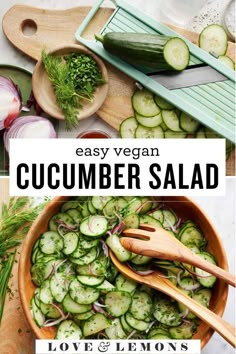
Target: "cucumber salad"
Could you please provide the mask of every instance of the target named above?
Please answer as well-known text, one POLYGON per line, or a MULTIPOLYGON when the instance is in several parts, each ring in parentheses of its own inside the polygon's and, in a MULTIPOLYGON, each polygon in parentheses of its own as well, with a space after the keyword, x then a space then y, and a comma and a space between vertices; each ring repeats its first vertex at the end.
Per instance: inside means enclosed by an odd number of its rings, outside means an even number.
POLYGON ((125 228, 138 228, 140 223, 160 226, 167 230, 185 245, 204 259, 215 264, 214 256, 206 250, 207 243, 203 233, 198 225, 191 220, 182 220, 168 206, 161 198, 141 197, 79 197, 62 203, 59 212, 50 219, 47 231, 40 235, 33 247, 31 257, 32 264, 31 269, 32 280, 35 286, 34 294, 31 300, 31 312, 34 320, 39 328, 57 326, 56 339, 104 338, 109 339, 190 339, 195 333, 200 322, 198 318, 183 305, 158 291, 130 280, 117 271, 109 256, 109 247, 121 262, 126 262, 133 271, 144 276, 158 268, 163 272, 163 276, 168 278, 186 294, 205 306, 209 307, 212 291, 216 278, 203 270, 186 264, 142 256, 130 252, 123 248, 119 240, 125 228))

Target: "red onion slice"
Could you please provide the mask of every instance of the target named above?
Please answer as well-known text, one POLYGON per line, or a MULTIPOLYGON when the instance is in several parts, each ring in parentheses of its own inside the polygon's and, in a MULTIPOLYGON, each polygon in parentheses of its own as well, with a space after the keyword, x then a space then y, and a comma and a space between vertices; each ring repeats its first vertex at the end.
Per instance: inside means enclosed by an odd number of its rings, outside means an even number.
POLYGON ((9 143, 10 139, 17 138, 25 139, 32 138, 36 139, 39 138, 56 138, 57 136, 56 132, 52 123, 47 119, 43 117, 37 116, 23 116, 13 121, 11 125, 4 133, 4 143, 6 151, 9 152, 9 143))
POLYGON ((9 128, 11 124, 19 115, 21 110, 22 100, 20 91, 17 85, 15 85, 13 81, 3 76, 0 76, 0 130, 2 130, 6 128, 9 128))

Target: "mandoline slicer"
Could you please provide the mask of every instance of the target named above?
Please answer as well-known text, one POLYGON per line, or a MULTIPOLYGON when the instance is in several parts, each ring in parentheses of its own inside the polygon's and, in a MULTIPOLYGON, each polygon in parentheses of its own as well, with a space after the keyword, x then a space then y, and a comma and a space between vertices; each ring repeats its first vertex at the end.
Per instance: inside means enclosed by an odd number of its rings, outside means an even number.
POLYGON ((136 8, 130 5, 125 0, 115 0, 116 8, 111 16, 101 31, 102 34, 113 31, 122 32, 155 33, 183 38, 189 47, 191 55, 190 60, 190 65, 194 65, 204 63, 210 66, 225 76, 227 80, 195 86, 170 90, 165 87, 147 75, 144 69, 137 68, 123 61, 104 50, 101 43, 83 38, 82 34, 85 29, 98 10, 104 0, 98 0, 78 29, 75 35, 77 40, 104 59, 131 77, 142 85, 163 98, 169 101, 180 109, 191 115, 203 124, 207 126, 226 138, 235 143, 235 123, 236 119, 235 108, 235 73, 221 62, 212 56, 164 25, 151 18, 136 8))

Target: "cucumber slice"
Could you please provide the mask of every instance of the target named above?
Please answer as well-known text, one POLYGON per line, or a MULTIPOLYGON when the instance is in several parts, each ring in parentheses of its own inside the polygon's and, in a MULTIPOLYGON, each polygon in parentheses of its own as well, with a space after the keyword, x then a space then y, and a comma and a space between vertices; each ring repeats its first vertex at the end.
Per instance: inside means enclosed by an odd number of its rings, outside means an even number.
MULTIPOLYGON (((74 222, 72 218, 68 213, 60 213, 62 212, 58 213, 51 218, 49 222, 49 230, 57 232, 58 230, 58 226, 61 225, 69 225, 67 226, 72 227, 74 226, 74 222)), ((67 231, 68 233, 68 228, 67 231)))
POLYGON ((164 137, 167 139, 183 139, 187 137, 187 133, 183 131, 181 131, 175 132, 169 129, 167 129, 164 133, 164 137))
POLYGON ((119 130, 121 138, 135 138, 135 132, 138 126, 138 123, 135 117, 129 117, 124 120, 121 122, 119 130))
POLYGON ((137 255, 131 259, 131 262, 136 265, 141 265, 146 264, 151 261, 152 258, 148 256, 138 255, 137 255))
POLYGON ((161 127, 159 126, 158 126, 154 128, 149 128, 139 125, 136 130, 135 135, 136 138, 160 138, 158 139, 164 138, 164 133, 161 127))
POLYGON ((103 280, 105 281, 96 287, 98 291, 99 290, 103 292, 107 292, 111 291, 115 289, 115 286, 106 280, 103 280))
POLYGON ((125 314, 128 310, 130 306, 131 302, 131 296, 128 292, 122 291, 111 291, 105 295, 105 303, 107 312, 111 314, 114 317, 119 317, 125 314))
POLYGON ((68 312, 72 314, 79 314, 84 313, 90 311, 91 311, 92 307, 90 304, 79 304, 73 300, 69 294, 67 294, 64 298, 62 304, 63 308, 65 312, 68 312))
POLYGON ((111 326, 111 321, 102 314, 101 313, 97 313, 92 316, 87 320, 83 323, 83 327, 82 328, 84 337, 87 337, 99 332, 111 326))
POLYGON ((73 314, 73 319, 77 321, 85 320, 89 319, 93 314, 94 316, 94 312, 92 311, 86 311, 88 312, 73 314))
POLYGON ((91 215, 81 221, 80 228, 80 232, 84 235, 88 237, 100 238, 101 237, 107 232, 108 228, 108 223, 107 219, 103 216, 99 215, 91 215))
POLYGON ((231 69, 234 70, 235 70, 235 64, 233 60, 229 57, 224 55, 222 55, 218 57, 218 61, 219 60, 231 69))
POLYGON ((131 293, 136 289, 138 285, 137 282, 134 281, 125 277, 124 275, 120 274, 119 274, 116 279, 115 283, 117 290, 121 291, 125 291, 126 292, 131 293))
POLYGON ((175 37, 176 38, 170 38, 165 45, 164 48, 163 54, 166 61, 170 66, 172 68, 175 70, 180 71, 184 70, 188 65, 189 64, 190 56, 189 49, 187 45, 183 39, 175 37))
POLYGON ((149 215, 141 215, 140 218, 140 223, 147 224, 155 226, 162 227, 162 223, 161 225, 160 221, 149 215))
POLYGON ((139 115, 147 117, 152 117, 157 115, 160 113, 160 109, 156 104, 154 100, 154 96, 153 93, 146 89, 141 89, 143 90, 137 90, 132 97, 132 104, 134 109, 139 115))
POLYGON ((94 206, 94 208, 98 210, 102 210, 108 201, 112 199, 112 197, 108 196, 100 197, 102 196, 94 196, 91 201, 93 206, 94 206))
POLYGON ((154 311, 153 315, 159 322, 163 324, 171 327, 180 325, 181 323, 181 318, 177 308, 176 303, 172 302, 171 299, 164 296, 159 296, 154 305, 154 311))
POLYGON ((113 198, 107 202, 103 209, 103 213, 105 217, 110 217, 115 216, 116 213, 118 213, 127 206, 127 202, 124 198, 120 197, 118 198, 113 198))
POLYGON ((77 279, 74 279, 70 284, 69 289, 69 293, 72 299, 73 300, 79 304, 86 305, 90 304, 96 301, 98 298, 100 294, 100 290, 99 292, 96 288, 88 287, 83 286, 77 279))
MULTIPOLYGON (((217 279, 215 276, 201 269, 196 267, 195 270, 196 274, 198 275, 197 278, 200 284, 205 287, 208 288, 212 288, 215 283, 217 279)), ((207 252, 202 252, 197 255, 199 256, 210 263, 216 265, 216 263, 212 255, 207 252)))
POLYGON ((80 265, 88 265, 94 261, 97 257, 98 253, 98 249, 95 247, 93 247, 83 256, 79 258, 70 257, 70 261, 75 264, 80 265))
POLYGON ((131 253, 122 246, 119 239, 119 236, 115 234, 111 235, 113 236, 108 236, 108 238, 106 240, 107 245, 109 246, 116 256, 121 262, 125 262, 129 260, 131 257, 131 253))
POLYGON ((164 221, 164 216, 162 210, 157 210, 153 212, 148 215, 152 217, 161 223, 162 225, 164 221))
POLYGON ((151 296, 145 292, 136 290, 132 297, 132 300, 131 305, 129 311, 136 319, 141 320, 145 320, 149 319, 150 316, 152 311, 153 305, 151 296))
POLYGON ((211 297, 212 295, 212 291, 210 289, 206 288, 202 289, 200 289, 195 292, 192 297, 195 300, 204 306, 208 308, 209 308, 210 304, 211 297))
POLYGON ((74 208, 75 209, 70 209, 65 212, 73 219, 73 220, 75 224, 79 224, 81 219, 82 219, 82 216, 79 210, 74 208))
POLYGON ((50 318, 55 319, 60 318, 61 314, 58 309, 54 306, 52 305, 54 304, 45 304, 41 302, 40 304, 40 308, 43 314, 48 318, 50 318))
POLYGON ((81 208, 81 211, 82 215, 84 218, 90 215, 90 212, 88 208, 88 201, 84 202, 81 208))
POLYGON ((152 328, 148 333, 148 339, 153 339, 151 338, 157 335, 169 336, 169 331, 166 329, 164 329, 159 327, 157 328, 152 328))
POLYGON ((162 122, 162 115, 160 111, 158 114, 152 117, 148 117, 142 116, 137 113, 135 115, 136 119, 138 123, 145 127, 152 128, 159 126, 162 122))
POLYGON ((193 335, 196 331, 196 324, 193 322, 188 321, 188 323, 183 322, 182 324, 176 327, 173 327, 169 329, 169 331, 171 338, 176 339, 191 339, 193 335))
POLYGON ((69 200, 71 201, 64 202, 61 207, 61 213, 69 212, 67 211, 70 209, 74 209, 79 207, 80 206, 78 201, 73 200, 69 200))
POLYGON ((140 220, 139 215, 138 215, 134 213, 132 214, 130 214, 126 216, 123 220, 124 224, 125 224, 126 228, 139 228, 140 220))
POLYGON ((127 336, 121 324, 121 322, 119 318, 115 318, 113 322, 112 320, 112 325, 104 330, 109 339, 126 339, 127 337, 127 336))
POLYGON ((97 287, 98 286, 104 282, 104 277, 88 276, 78 275, 77 278, 82 285, 93 287, 97 287))
POLYGON ((31 300, 30 306, 31 308, 31 313, 34 320, 38 327, 41 328, 43 325, 45 321, 45 316, 41 310, 36 304, 35 302, 35 298, 33 297, 31 300))
POLYGON ((90 213, 90 214, 94 215, 97 214, 97 211, 93 204, 91 200, 88 200, 88 209, 90 213))
POLYGON ((53 302, 53 297, 50 286, 50 282, 47 278, 47 280, 45 280, 39 289, 39 293, 38 296, 39 300, 45 304, 52 304, 53 302))
POLYGON ((175 108, 174 105, 167 101, 163 98, 159 96, 155 95, 154 98, 156 104, 163 110, 171 110, 175 108))
POLYGON ((228 45, 227 33, 226 32, 222 26, 218 24, 213 24, 204 28, 200 34, 199 39, 199 47, 208 52, 213 54, 218 57, 218 56, 225 55, 228 45))
POLYGON ((163 209, 162 212, 164 217, 163 226, 164 228, 168 228, 172 229, 175 225, 177 222, 177 217, 174 212, 167 209, 163 209))
POLYGON ((97 247, 100 241, 98 239, 94 239, 83 237, 81 236, 79 240, 79 247, 80 249, 84 249, 85 251, 90 249, 94 247, 97 247))
POLYGON ((125 315, 124 315, 119 318, 119 319, 123 329, 127 334, 131 333, 132 329, 133 331, 132 327, 129 326, 126 320, 125 315))
POLYGON ((74 232, 67 232, 63 237, 64 245, 63 249, 63 253, 66 255, 70 255, 71 254, 76 250, 78 243, 79 239, 78 235, 74 232))
POLYGON ((163 120, 166 125, 171 131, 178 132, 182 132, 182 130, 180 127, 180 123, 178 115, 177 115, 175 110, 165 110, 161 112, 163 113, 162 114, 163 120))
POLYGON ((55 339, 63 340, 64 339, 69 340, 73 339, 75 340, 79 340, 82 336, 82 332, 80 328, 74 321, 70 320, 63 320, 65 321, 61 322, 58 328, 57 333, 55 339))
POLYGON ((201 231, 194 226, 189 226, 191 227, 186 227, 181 234, 180 239, 180 240, 184 245, 191 244, 192 244, 196 246, 200 249, 206 245, 206 241, 201 231))
POLYGON ((40 250, 45 254, 49 254, 47 255, 58 253, 63 249, 63 245, 64 246, 62 237, 56 232, 54 231, 48 231, 44 233, 40 236, 40 239, 39 244, 40 250))
POLYGON ((57 273, 53 275, 52 275, 50 279, 50 287, 52 294, 54 298, 57 302, 62 302, 64 298, 67 293, 69 286, 68 277, 63 273, 57 273))
POLYGON ((149 326, 149 322, 146 322, 142 320, 138 320, 134 317, 133 317, 131 313, 127 312, 125 316, 125 318, 129 326, 132 327, 132 328, 142 332, 147 330, 149 326))
POLYGON ((186 113, 184 112, 182 112, 180 116, 180 128, 185 131, 189 133, 194 133, 198 128, 200 124, 198 121, 186 113))

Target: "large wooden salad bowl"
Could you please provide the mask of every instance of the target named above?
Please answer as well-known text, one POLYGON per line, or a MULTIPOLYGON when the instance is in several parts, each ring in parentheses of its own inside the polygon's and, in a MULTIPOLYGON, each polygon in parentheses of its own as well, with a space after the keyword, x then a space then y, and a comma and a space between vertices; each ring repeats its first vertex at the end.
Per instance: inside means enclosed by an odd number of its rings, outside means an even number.
MULTIPOLYGON (((32 226, 27 236, 24 241, 20 257, 19 268, 19 291, 24 312, 31 327, 37 338, 42 339, 53 339, 56 333, 56 328, 52 327, 43 328, 39 328, 33 320, 30 309, 30 302, 34 292, 35 287, 31 279, 31 275, 30 271, 31 265, 31 253, 34 244, 41 234, 47 230, 48 223, 51 217, 59 211, 62 203, 69 199, 68 197, 55 197, 45 208, 35 221, 32 226)), ((204 211, 196 204, 193 201, 186 197, 165 197, 164 200, 173 211, 181 218, 185 220, 190 219, 200 226, 208 242, 208 250, 214 255, 217 262, 220 267, 226 270, 228 270, 227 260, 223 245, 219 235, 207 217, 204 211)), ((225 308, 228 292, 228 285, 223 281, 218 279, 214 287, 210 305, 210 309, 220 316, 222 316, 225 308)), ((211 337, 214 331, 202 321, 193 339, 201 339, 201 347, 204 347, 211 337)))

